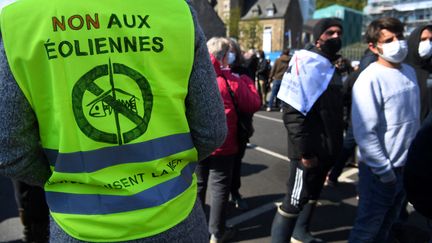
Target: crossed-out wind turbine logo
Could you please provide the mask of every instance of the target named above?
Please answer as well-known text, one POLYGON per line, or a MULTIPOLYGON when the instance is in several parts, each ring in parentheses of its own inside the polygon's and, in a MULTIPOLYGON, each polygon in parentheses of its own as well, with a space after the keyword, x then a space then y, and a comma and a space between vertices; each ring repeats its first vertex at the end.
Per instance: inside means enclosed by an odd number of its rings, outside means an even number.
POLYGON ((75 85, 72 92, 72 102, 75 119, 80 129, 86 136, 95 141, 122 145, 130 142, 139 137, 146 132, 151 115, 153 102, 153 97, 150 86, 147 79, 139 72, 123 64, 117 63, 112 63, 110 59, 108 64, 99 65, 91 69, 80 78, 75 85))

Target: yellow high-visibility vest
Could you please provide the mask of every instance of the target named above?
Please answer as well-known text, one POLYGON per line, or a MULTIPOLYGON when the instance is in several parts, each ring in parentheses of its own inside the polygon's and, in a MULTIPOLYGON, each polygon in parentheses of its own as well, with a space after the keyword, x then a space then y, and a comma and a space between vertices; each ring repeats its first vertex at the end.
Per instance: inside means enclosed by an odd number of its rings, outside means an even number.
POLYGON ((99 1, 19 0, 4 7, 0 14, 1 32, 8 61, 14 77, 37 116, 41 142, 51 166, 53 173, 45 187, 47 199, 53 218, 64 231, 79 240, 97 242, 108 242, 132 240, 155 235, 170 229, 182 221, 190 214, 196 199, 196 178, 194 174, 194 166, 197 161, 197 152, 193 144, 185 113, 185 100, 194 57, 194 25, 189 7, 184 0, 109 0, 99 1))

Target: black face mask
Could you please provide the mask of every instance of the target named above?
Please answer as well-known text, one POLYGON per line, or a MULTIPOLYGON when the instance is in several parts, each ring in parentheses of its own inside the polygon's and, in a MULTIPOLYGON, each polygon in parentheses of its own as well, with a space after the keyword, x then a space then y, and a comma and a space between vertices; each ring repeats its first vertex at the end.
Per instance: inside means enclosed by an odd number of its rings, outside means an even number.
POLYGON ((341 48, 342 47, 342 43, 340 38, 333 38, 326 40, 320 48, 321 48, 321 51, 330 56, 332 56, 336 54, 341 48))
POLYGON ((339 69, 341 73, 347 72, 348 70, 348 68, 346 64, 342 64, 340 65, 339 65, 338 69, 339 69))

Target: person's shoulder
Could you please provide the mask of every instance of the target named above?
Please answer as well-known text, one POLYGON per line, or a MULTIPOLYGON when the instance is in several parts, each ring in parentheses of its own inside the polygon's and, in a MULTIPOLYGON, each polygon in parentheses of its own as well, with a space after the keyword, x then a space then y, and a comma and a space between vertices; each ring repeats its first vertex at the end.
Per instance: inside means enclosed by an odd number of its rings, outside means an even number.
POLYGON ((364 70, 360 71, 360 75, 367 76, 372 76, 376 75, 381 71, 385 69, 385 67, 381 65, 376 62, 373 62, 364 68, 364 70))
POLYGON ((401 64, 402 68, 402 72, 415 73, 415 71, 414 67, 409 64, 405 63, 403 63, 401 64))
POLYGON ((407 78, 413 81, 417 82, 417 77, 415 69, 409 64, 403 63, 402 62, 402 66, 401 71, 403 75, 404 76, 409 77, 407 78))
POLYGON ((375 62, 369 65, 362 71, 360 73, 357 78, 356 83, 355 81, 354 86, 358 86, 365 85, 368 83, 376 82, 379 78, 378 79, 378 75, 380 71, 380 65, 375 62))

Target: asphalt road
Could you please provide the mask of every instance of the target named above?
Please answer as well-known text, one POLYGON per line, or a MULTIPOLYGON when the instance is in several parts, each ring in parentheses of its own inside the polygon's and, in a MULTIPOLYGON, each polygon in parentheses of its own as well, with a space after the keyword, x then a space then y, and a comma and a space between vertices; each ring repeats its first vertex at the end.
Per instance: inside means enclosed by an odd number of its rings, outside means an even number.
MULTIPOLYGON (((239 231, 232 242, 238 242, 263 243, 270 242, 270 232, 271 224, 276 209, 276 205, 284 195, 286 186, 287 168, 289 161, 286 156, 287 136, 281 118, 281 113, 276 111, 270 112, 260 111, 255 116, 254 121, 255 133, 251 140, 251 148, 247 149, 242 168, 242 186, 240 190, 250 209, 246 211, 240 211, 231 206, 228 210, 228 224, 235 226, 239 231)), ((325 187, 320 201, 312 221, 311 230, 316 236, 333 243, 346 242, 356 214, 356 207, 357 203, 356 194, 357 168, 346 168, 341 177, 342 182, 336 187, 325 187)), ((0 243, 7 242, 19 242, 21 235, 22 227, 17 216, 18 215, 10 181, 4 178, 0 178, 0 243)), ((413 243, 421 243, 426 242, 427 236, 424 231, 427 227, 426 220, 409 207, 410 216, 407 223, 410 230, 402 242, 413 243)))

